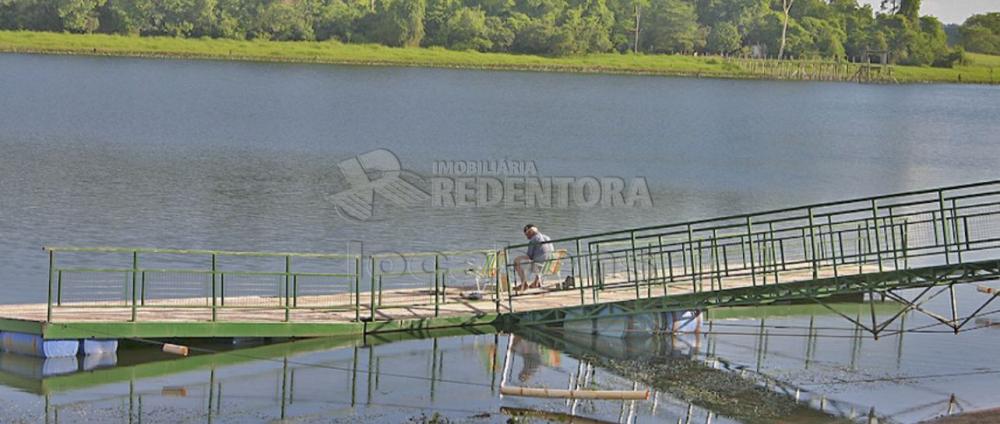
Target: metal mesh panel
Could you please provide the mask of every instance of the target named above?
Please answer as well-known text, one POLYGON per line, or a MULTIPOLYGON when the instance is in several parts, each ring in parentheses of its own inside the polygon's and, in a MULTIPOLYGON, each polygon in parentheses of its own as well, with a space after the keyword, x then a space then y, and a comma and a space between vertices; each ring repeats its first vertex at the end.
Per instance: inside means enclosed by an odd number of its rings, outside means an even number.
POLYGON ((85 303, 89 305, 112 305, 123 306, 132 300, 129 288, 131 284, 131 272, 91 272, 59 271, 56 275, 56 302, 60 304, 75 303, 85 303))
POLYGON ((273 308, 282 307, 285 303, 285 275, 248 275, 236 273, 225 273, 220 276, 220 305, 227 307, 269 307, 273 308))
POLYGON ((351 308, 355 300, 354 279, 350 278, 325 276, 295 275, 293 289, 298 297, 294 303, 294 307, 351 308))
POLYGON ((202 272, 177 272, 143 271, 139 273, 140 283, 140 294, 142 304, 147 306, 158 305, 189 305, 200 306, 211 305, 212 274, 202 272))

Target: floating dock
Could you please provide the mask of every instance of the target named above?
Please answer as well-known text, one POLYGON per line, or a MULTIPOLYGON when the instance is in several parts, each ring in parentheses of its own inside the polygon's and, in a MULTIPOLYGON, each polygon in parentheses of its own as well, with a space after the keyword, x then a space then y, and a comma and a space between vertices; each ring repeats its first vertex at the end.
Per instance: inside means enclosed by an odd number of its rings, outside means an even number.
MULTIPOLYGON (((526 246, 519 245, 467 251, 394 254, 293 253, 125 248, 45 248, 49 261, 48 284, 38 288, 48 293, 46 303, 0 306, 0 333, 29 337, 46 352, 58 342, 90 340, 258 337, 324 337, 484 325, 587 325, 580 322, 642 314, 706 310, 726 306, 751 306, 804 301, 824 305, 843 295, 878 296, 903 304, 902 310, 887 322, 877 322, 873 308, 871 322, 835 312, 877 336, 902 314, 912 311, 927 313, 958 332, 985 304, 968 317, 959 317, 954 294, 955 285, 996 281, 1000 275, 1000 180, 733 216, 552 240, 561 255, 545 267, 545 290, 513 291, 514 259, 526 246), (946 291, 952 296, 950 313, 928 313, 921 300, 946 291), (920 289, 920 295, 909 298, 898 292, 905 289, 920 289)), ((671 331, 668 319, 654 330, 671 331)))

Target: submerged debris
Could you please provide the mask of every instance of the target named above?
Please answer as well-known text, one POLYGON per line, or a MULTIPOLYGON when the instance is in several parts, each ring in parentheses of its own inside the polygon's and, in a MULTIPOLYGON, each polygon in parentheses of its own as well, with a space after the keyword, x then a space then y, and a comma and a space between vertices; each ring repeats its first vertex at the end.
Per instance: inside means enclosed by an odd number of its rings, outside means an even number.
POLYGON ((707 367, 700 362, 681 358, 660 357, 637 359, 613 359, 591 356, 586 359, 622 376, 638 381, 683 400, 705 408, 738 421, 749 423, 768 423, 778 421, 788 423, 827 423, 852 422, 848 419, 835 416, 813 409, 789 396, 772 391, 760 386, 736 373, 707 367))

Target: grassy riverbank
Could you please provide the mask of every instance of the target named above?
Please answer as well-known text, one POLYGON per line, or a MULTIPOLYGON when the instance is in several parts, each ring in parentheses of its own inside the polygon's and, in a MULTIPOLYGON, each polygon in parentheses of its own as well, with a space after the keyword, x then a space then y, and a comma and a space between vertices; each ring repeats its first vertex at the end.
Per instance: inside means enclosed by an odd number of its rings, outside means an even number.
MULTIPOLYGON (((0 31, 0 52, 64 54, 199 59, 374 65, 573 72, 687 76, 730 78, 815 79, 817 76, 791 72, 797 66, 814 66, 816 62, 781 62, 786 65, 777 70, 774 66, 751 67, 744 61, 733 61, 718 57, 698 57, 674 55, 643 55, 597 54, 555 58, 527 55, 454 51, 438 48, 393 48, 377 45, 330 42, 299 42, 243 41, 223 39, 188 39, 164 37, 134 37, 94 34, 89 35, 17 31, 0 31)), ((996 83, 1000 80, 1000 57, 970 54, 970 65, 950 69, 897 66, 893 67, 892 74, 897 82, 906 83, 933 82, 996 83)), ((839 75, 853 74, 854 69, 846 65, 839 75)))

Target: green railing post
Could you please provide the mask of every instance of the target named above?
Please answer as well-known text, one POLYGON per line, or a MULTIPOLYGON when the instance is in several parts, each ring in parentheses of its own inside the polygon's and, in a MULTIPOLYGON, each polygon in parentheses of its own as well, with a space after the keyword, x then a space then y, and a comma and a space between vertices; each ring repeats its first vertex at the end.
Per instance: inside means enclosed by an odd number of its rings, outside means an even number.
POLYGON ((782 263, 781 270, 783 271, 787 271, 787 262, 785 254, 784 243, 784 239, 779 238, 778 243, 779 254, 781 259, 781 265, 782 263))
POLYGON ((712 256, 712 274, 717 285, 710 281, 711 290, 716 290, 716 285, 719 290, 721 290, 721 279, 722 277, 720 269, 720 265, 718 247, 718 238, 717 229, 713 229, 712 232, 711 248, 712 256))
MULTIPOLYGON (((216 284, 217 262, 217 255, 212 253, 211 258, 211 284, 212 306, 212 320, 213 322, 217 321, 217 293, 216 284)), ((143 294, 143 298, 145 297, 143 294)))
POLYGON ((138 306, 137 301, 138 295, 137 291, 138 285, 138 265, 139 267, 138 258, 138 251, 133 250, 132 265, 132 287, 131 318, 131 322, 135 322, 137 319, 137 308, 138 306))
POLYGON ((758 253, 759 267, 762 271, 761 275, 762 279, 761 284, 765 287, 768 283, 768 265, 769 265, 767 253, 767 233, 761 233, 758 237, 757 244, 758 242, 758 253))
POLYGON ((971 245, 970 238, 968 222, 968 216, 962 216, 962 222, 963 222, 962 226, 964 233, 965 242, 966 250, 971 249, 971 245))
POLYGON ((903 265, 905 269, 908 269, 908 220, 904 218, 903 223, 901 229, 901 237, 903 260, 903 265))
POLYGON ((858 274, 862 274, 864 264, 867 260, 864 248, 865 244, 865 240, 867 237, 867 220, 865 220, 865 230, 862 234, 862 229, 860 224, 858 225, 857 230, 857 250, 856 254, 858 267, 858 274))
POLYGON ((845 256, 845 252, 843 236, 844 230, 837 231, 837 237, 838 241, 837 243, 839 250, 840 259, 842 265, 846 265, 847 261, 845 256))
MULTIPOLYGON (((509 265, 508 261, 510 260, 509 247, 508 245, 504 250, 503 272, 507 275, 508 287, 507 293, 508 303, 508 313, 514 313, 513 302, 513 297, 514 283, 516 283, 516 275, 512 284, 511 279, 508 271, 509 269, 509 265)), ((498 274, 500 271, 498 269, 498 274)))
POLYGON ((667 266, 667 275, 662 276, 663 280, 662 287, 664 296, 669 295, 668 290, 670 283, 674 283, 673 266, 672 257, 672 253, 668 250, 664 252, 662 242, 661 243, 660 250, 661 262, 664 253, 666 253, 667 259, 666 268, 667 266))
MULTIPOLYGON (((827 214, 827 225, 829 234, 830 242, 831 254, 833 269, 834 277, 839 277, 839 274, 837 264, 837 244, 834 236, 835 232, 832 223, 832 216, 827 214)), ((835 234, 839 237, 840 233, 839 232, 835 234)))
POLYGON ((812 208, 808 208, 808 218, 810 238, 810 244, 812 267, 813 280, 818 279, 819 264, 818 263, 817 246, 815 238, 814 213, 812 208))
POLYGON ((883 272, 882 249, 881 242, 881 238, 879 234, 880 229, 879 227, 878 208, 876 199, 872 199, 871 204, 872 208, 873 222, 874 227, 873 229, 875 240, 875 251, 877 259, 879 272, 883 272))
POLYGON ((596 259, 596 272, 595 277, 597 286, 600 290, 604 290, 604 279, 603 272, 601 264, 601 256, 600 245, 594 245, 594 252, 591 254, 594 254, 596 259))
POLYGON ((749 216, 746 217, 747 235, 747 245, 749 250, 748 255, 750 263, 750 268, 752 283, 753 286, 757 286, 756 276, 755 271, 754 254, 753 250, 752 229, 752 218, 749 216))
POLYGON ((652 298, 652 286, 654 283, 656 278, 655 265, 652 252, 652 243, 647 243, 647 247, 645 249, 646 253, 643 262, 643 273, 647 290, 646 291, 646 298, 652 298))
POLYGON ((581 248, 581 243, 579 237, 575 241, 576 252, 577 256, 576 258, 577 268, 573 271, 575 271, 573 276, 574 280, 574 284, 578 286, 580 293, 581 305, 585 305, 585 291, 583 281, 581 277, 583 268, 583 260, 581 248))
POLYGON ((440 303, 440 299, 444 295, 439 291, 442 284, 440 284, 440 266, 439 255, 435 253, 434 262, 434 313, 435 317, 439 316, 440 303))
POLYGON ((62 291, 63 271, 58 269, 57 274, 57 305, 62 307, 62 291))
POLYGON ((383 299, 383 276, 381 273, 378 277, 377 282, 378 289, 377 293, 377 304, 380 308, 381 307, 381 303, 383 299))
POLYGON ((594 252, 592 243, 587 243, 588 248, 587 259, 588 263, 587 272, 587 280, 588 286, 594 286, 596 283, 596 269, 594 252))
POLYGON ((893 261, 893 267, 895 271, 899 269, 898 247, 896 233, 896 228, 893 209, 892 206, 888 207, 889 231, 888 231, 891 242, 886 244, 891 244, 892 255, 893 261))
MULTIPOLYGON (((636 242, 635 231, 630 232, 631 247, 630 251, 632 256, 632 274, 635 280, 634 283, 635 289, 636 299, 641 299, 640 288, 640 282, 639 271, 637 263, 637 259, 638 253, 636 249, 636 242)), ((628 267, 628 263, 626 260, 626 267, 628 267)))
MULTIPOLYGON (((493 269, 494 285, 494 296, 495 310, 498 315, 500 314, 501 294, 500 286, 501 282, 501 251, 496 249, 493 253, 496 255, 493 263, 494 271, 493 269)), ((509 286, 509 278, 508 280, 508 288, 509 286)))
MULTIPOLYGON (((728 256, 727 247, 726 243, 721 245, 722 252, 721 256, 722 256, 723 263, 722 263, 724 275, 725 277, 729 277, 729 271, 728 256)), ((720 287, 721 285, 721 277, 720 279, 720 287)))
POLYGON ((291 280, 291 256, 285 256, 285 271, 284 275, 285 295, 285 300, 284 304, 285 310, 285 322, 290 322, 290 315, 291 307, 290 302, 291 292, 290 288, 291 280))
POLYGON ((370 317, 371 321, 375 321, 376 311, 376 304, 375 300, 376 290, 376 259, 374 255, 370 257, 370 290, 369 294, 370 298, 370 317))
POLYGON ((53 290, 54 276, 53 278, 55 259, 54 254, 54 250, 50 249, 48 250, 49 256, 49 265, 48 288, 47 313, 46 318, 46 322, 52 322, 53 308, 53 290))
POLYGON ((666 266, 664 259, 663 240, 662 235, 657 235, 657 249, 659 260, 660 270, 657 274, 658 278, 664 283, 666 282, 665 277, 666 279, 667 272, 665 272, 666 266))
POLYGON ((603 289, 604 279, 601 263, 599 257, 596 263, 596 270, 597 284, 592 285, 592 291, 593 303, 598 303, 599 299, 599 290, 603 289))
POLYGON ((776 252, 774 232, 774 223, 769 221, 769 252, 771 259, 771 263, 774 273, 774 283, 777 284, 779 283, 780 271, 779 260, 776 252))
POLYGON ((957 212, 956 198, 951 199, 952 232, 956 250, 957 255, 958 263, 963 263, 962 254, 962 246, 961 235, 962 233, 959 229, 959 218, 957 212))
POLYGON ((697 240, 697 268, 695 281, 698 286, 696 292, 704 292, 703 283, 703 279, 704 275, 703 268, 703 246, 702 239, 697 240))
POLYGON ((688 254, 690 266, 692 288, 693 292, 697 293, 697 278, 695 264, 693 233, 692 225, 691 227, 690 223, 687 227, 688 243, 687 241, 688 249, 688 254))
POLYGON ((949 237, 947 229, 947 221, 945 209, 945 201, 943 191, 939 190, 938 195, 939 204, 941 220, 942 239, 944 244, 945 258, 946 264, 950 264, 950 260, 949 237))
POLYGON ((355 317, 355 321, 360 321, 360 283, 362 266, 361 262, 362 260, 361 256, 355 256, 354 283, 354 301, 355 317))

